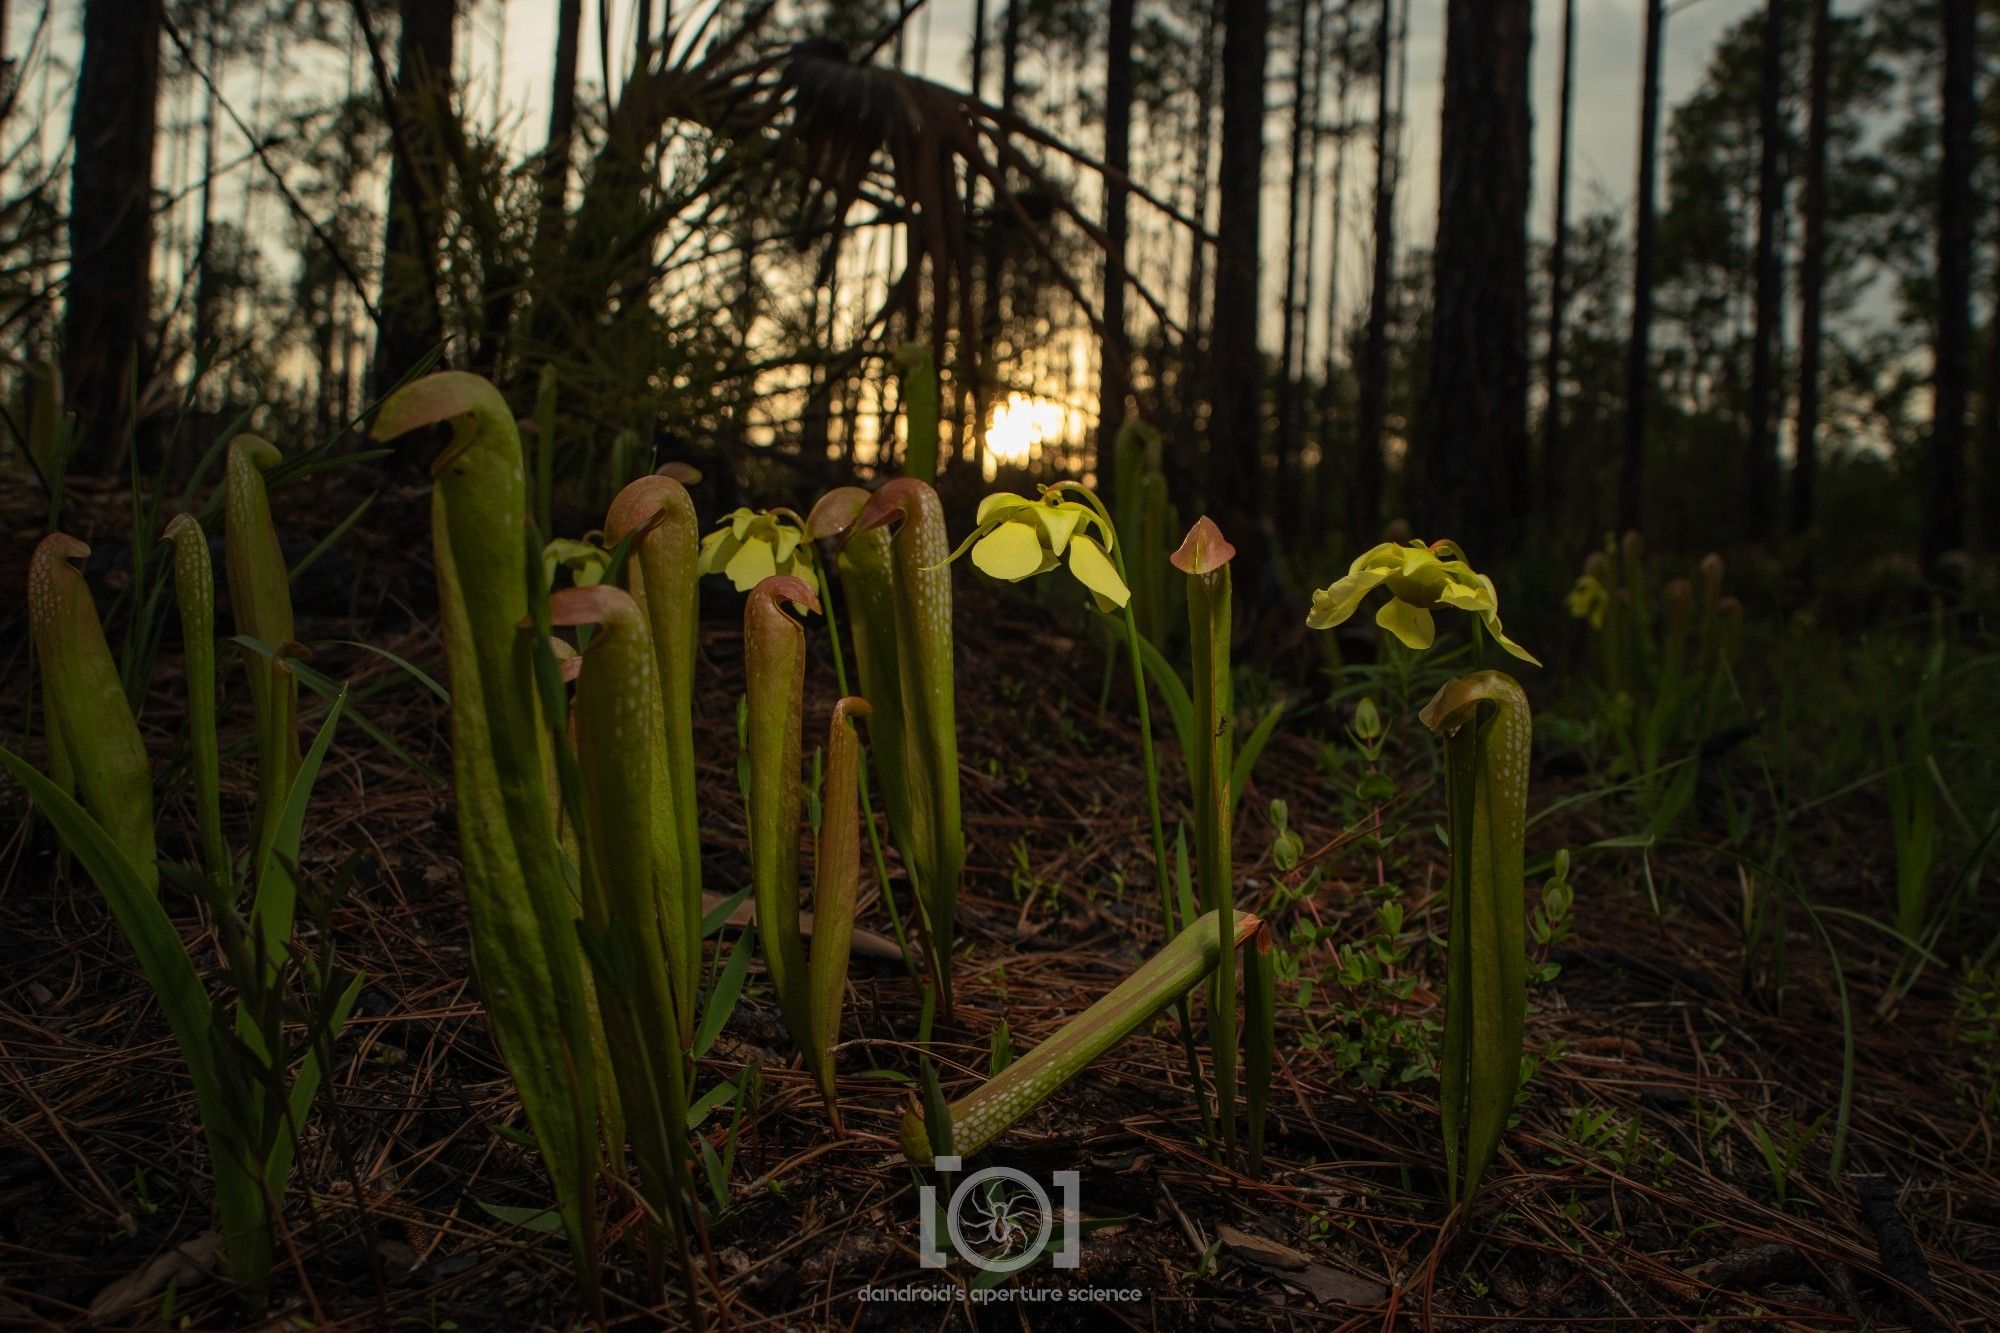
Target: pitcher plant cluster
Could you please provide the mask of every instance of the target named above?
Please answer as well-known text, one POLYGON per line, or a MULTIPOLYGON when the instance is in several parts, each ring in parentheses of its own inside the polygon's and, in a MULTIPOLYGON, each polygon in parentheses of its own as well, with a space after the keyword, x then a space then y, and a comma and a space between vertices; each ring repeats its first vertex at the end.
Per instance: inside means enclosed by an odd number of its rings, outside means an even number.
MULTIPOLYGON (((849 961, 864 874, 874 881, 925 1007, 921 1043, 954 1018, 956 907, 966 864, 954 658, 953 564, 962 557, 987 577, 1016 583, 1060 572, 1087 596, 1130 678, 1145 776, 1150 877, 1164 946, 1057 1033, 953 1100, 934 1085, 905 1112, 900 1144, 915 1167, 990 1144, 1123 1038, 1171 1008, 1202 1133, 1220 1163, 1261 1171, 1278 1050, 1270 931, 1238 902, 1234 813, 1280 710, 1239 734, 1232 659, 1232 544, 1205 515, 1172 541, 1157 438, 1134 426, 1119 438, 1119 513, 1078 482, 986 498, 955 548, 927 471, 828 492, 809 512, 739 509, 702 530, 685 470, 631 480, 583 540, 546 534, 548 477, 496 388, 471 374, 442 371, 407 384, 382 403, 372 431, 384 443, 448 427, 432 466, 431 527, 449 691, 452 768, 474 971, 594 1312, 607 1202, 637 1205, 646 1278, 657 1293, 674 1265, 696 1320, 710 1206, 695 1189, 714 1156, 689 1130, 700 1062, 744 988, 748 951, 704 947, 726 914, 707 902, 694 741, 698 583, 713 574, 741 593, 745 693, 739 716, 749 856, 738 870, 750 903, 770 994, 837 1135, 843 1132, 839 1063, 849 961), (840 695, 828 715, 806 714, 812 619, 822 619, 840 695), (1185 771, 1169 783, 1152 734, 1153 700, 1166 708, 1185 771), (1166 637, 1185 631, 1187 676, 1167 657, 1166 637), (807 747, 824 741, 809 794, 807 747)), ((308 747, 299 747, 302 655, 264 480, 281 455, 246 436, 228 446, 220 509, 236 638, 217 641, 206 531, 193 513, 169 525, 188 686, 188 762, 201 863, 174 867, 157 856, 151 769, 69 536, 51 535, 34 554, 29 595, 48 726, 48 774, 0 753, 110 905, 161 1000, 197 1090, 231 1267, 253 1284, 270 1269, 293 1146, 357 988, 294 934, 301 906, 322 904, 297 867, 305 806, 344 705, 336 694, 308 747), (243 854, 230 849, 219 791, 217 643, 232 645, 254 713, 257 786, 243 854), (186 887, 214 919, 235 1006, 216 1007, 160 900, 160 880, 186 887), (287 997, 319 995, 302 1025, 287 997)), ((1451 1197, 1468 1200, 1496 1153, 1520 1074, 1526 966, 1522 874, 1530 720, 1519 683, 1493 670, 1449 682, 1420 715, 1445 741, 1449 962, 1439 1099, 1451 1197)), ((1314 598, 1310 626, 1338 626, 1380 589, 1376 623, 1414 651, 1432 647, 1439 611, 1465 611, 1482 640, 1533 663, 1501 627, 1497 589, 1451 542, 1377 546, 1314 598)), ((907 458, 935 459, 936 385, 926 354, 904 355, 907 458)), ((1729 611, 1708 586, 1690 672, 1722 669, 1729 611)), ((1642 612, 1598 573, 1603 624, 1630 625, 1642 612)), ((1671 603, 1669 642, 1688 636, 1671 603)))
POLYGON ((91 549, 65 532, 44 537, 31 556, 27 584, 31 639, 40 668, 48 760, 46 774, 3 747, 0 759, 98 889, 141 965, 190 1077, 211 1167, 224 1260, 231 1274, 256 1291, 266 1282, 282 1237, 282 1206, 298 1140, 364 979, 337 972, 324 926, 339 885, 316 883, 299 866, 307 804, 346 701, 336 692, 308 747, 301 753, 297 659, 288 574, 268 504, 264 476, 280 459, 271 443, 245 434, 227 444, 220 503, 227 581, 238 632, 230 655, 248 682, 255 737, 256 788, 243 848, 231 846, 222 797, 216 597, 207 530, 192 511, 175 516, 161 536, 171 549, 171 587, 180 622, 187 698, 186 776, 196 820, 196 861, 187 865, 160 855, 153 769, 91 593, 77 564, 91 549), (162 883, 198 904, 211 922, 227 998, 210 995, 203 953, 182 939, 163 902, 162 883), (302 910, 317 928, 310 937, 295 930, 302 910))

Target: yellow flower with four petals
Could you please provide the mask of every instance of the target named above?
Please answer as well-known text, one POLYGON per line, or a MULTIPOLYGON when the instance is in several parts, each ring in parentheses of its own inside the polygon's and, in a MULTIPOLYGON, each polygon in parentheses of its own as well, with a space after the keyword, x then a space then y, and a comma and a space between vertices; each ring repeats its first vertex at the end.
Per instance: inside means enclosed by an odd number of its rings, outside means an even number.
POLYGON ((1046 489, 1039 500, 1007 492, 988 495, 979 505, 976 528, 952 554, 952 560, 969 549, 973 564, 989 576, 1006 581, 1019 581, 1050 571, 1066 556, 1069 570, 1092 594, 1100 611, 1108 613, 1127 604, 1131 593, 1108 552, 1115 541, 1109 524, 1090 505, 1062 499, 1059 489, 1046 489))
POLYGON ((1436 633, 1432 611, 1440 606, 1475 614, 1498 645, 1516 657, 1539 666, 1539 661, 1503 633, 1499 616, 1497 593, 1490 578, 1473 570, 1455 543, 1445 541, 1429 544, 1414 541, 1407 544, 1382 543, 1356 559, 1344 577, 1314 593, 1308 626, 1327 630, 1351 618, 1368 592, 1386 584, 1391 597, 1376 613, 1376 623, 1409 648, 1421 651, 1431 647, 1436 633))
POLYGON ((812 546, 797 515, 786 509, 756 510, 745 507, 733 511, 702 539, 697 566, 700 574, 724 573, 738 592, 749 592, 765 579, 780 574, 797 576, 811 585, 815 579, 812 546))

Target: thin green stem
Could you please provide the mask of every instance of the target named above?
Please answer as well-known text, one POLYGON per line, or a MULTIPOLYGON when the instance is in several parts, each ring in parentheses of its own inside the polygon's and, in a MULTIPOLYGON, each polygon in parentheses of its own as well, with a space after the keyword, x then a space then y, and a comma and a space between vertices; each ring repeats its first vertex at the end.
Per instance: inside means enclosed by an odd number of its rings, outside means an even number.
MULTIPOLYGON (((1121 611, 1136 702, 1147 795, 1151 844, 1165 940, 1170 943, 1177 934, 1159 794, 1159 776, 1150 720, 1150 710, 1136 617, 1129 599, 1121 611)), ((1213 1142, 1214 1134, 1186 997, 1176 999, 1175 1009, 1192 1085, 1205 1135, 1213 1142)), ((1073 490, 1084 498, 1111 533, 1110 552, 1121 580, 1130 586, 1123 546, 1111 516, 1094 492, 1078 483, 1067 481, 1058 484, 1057 490, 1073 490)))

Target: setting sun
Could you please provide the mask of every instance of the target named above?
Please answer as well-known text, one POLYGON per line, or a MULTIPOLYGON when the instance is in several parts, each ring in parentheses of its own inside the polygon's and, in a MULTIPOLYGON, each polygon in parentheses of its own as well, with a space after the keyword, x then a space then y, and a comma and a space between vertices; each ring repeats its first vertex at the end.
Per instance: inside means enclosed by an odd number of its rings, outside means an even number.
POLYGON ((985 436, 989 472, 998 465, 1023 465, 1032 461, 1040 445, 1066 438, 1073 410, 1056 401, 1016 391, 991 409, 985 436))

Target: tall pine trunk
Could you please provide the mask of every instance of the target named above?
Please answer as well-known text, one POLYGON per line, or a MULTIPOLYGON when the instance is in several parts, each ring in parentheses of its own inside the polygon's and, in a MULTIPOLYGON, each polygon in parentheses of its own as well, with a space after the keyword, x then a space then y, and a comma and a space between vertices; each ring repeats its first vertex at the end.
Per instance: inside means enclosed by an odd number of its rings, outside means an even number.
MULTIPOLYGON (((988 349, 980 345, 977 358, 963 358, 966 364, 977 362, 972 374, 953 376, 954 419, 966 423, 966 397, 971 399, 970 421, 959 428, 968 432, 969 458, 976 478, 983 479, 985 463, 985 436, 988 425, 990 364, 987 359, 988 349)), ((976 102, 984 99, 987 13, 987 0, 975 0, 969 54, 971 95, 976 102)), ((968 170, 964 187, 964 215, 969 222, 976 219, 979 193, 977 174, 968 170)), ((971 343, 982 331, 977 327, 961 330, 961 336, 971 343)))
POLYGON ((1307 185, 1306 147, 1311 126, 1311 110, 1308 98, 1308 69, 1313 32, 1311 0, 1299 0, 1296 30, 1297 45, 1292 74, 1292 109, 1287 194, 1286 255, 1281 303, 1281 349, 1276 388, 1278 428, 1277 472, 1280 494, 1292 495, 1300 468, 1301 432, 1297 351, 1303 318, 1298 305, 1301 254, 1310 259, 1310 250, 1302 245, 1300 232, 1303 201, 1307 185))
POLYGON ((1941 141, 1936 272, 1938 308, 1934 355, 1934 418, 1925 479, 1921 532, 1921 559, 1927 573, 1936 575, 1940 556, 1963 545, 1964 537, 1970 322, 1969 298, 1973 209, 1971 178, 1974 167, 1975 0, 1941 0, 1941 141))
POLYGON ((1380 521, 1384 475, 1383 440, 1387 404, 1388 334, 1393 287, 1396 168, 1391 146, 1393 0, 1382 0, 1377 42, 1374 207, 1371 286, 1367 319, 1357 372, 1357 411, 1348 521, 1350 546, 1371 545, 1380 521))
POLYGON ((1102 304, 1103 344, 1100 361, 1099 423, 1096 474, 1102 489, 1115 470, 1109 466, 1116 434, 1125 417, 1130 386, 1130 349, 1125 314, 1128 199, 1126 175, 1129 170, 1132 80, 1133 0, 1110 0, 1107 31, 1105 127, 1104 228, 1106 236, 1102 304))
POLYGON ((73 467, 82 472, 109 472, 119 467, 134 420, 133 379, 143 384, 151 370, 150 309, 152 234, 152 188, 163 0, 87 0, 83 14, 83 49, 72 120, 73 160, 69 216, 70 266, 65 290, 64 365, 65 401, 78 415, 73 467))
MULTIPOLYGON (((538 206, 530 248, 532 293, 525 310, 512 319, 518 345, 528 345, 539 302, 553 304, 559 302, 558 261, 567 233, 567 197, 574 140, 577 77, 583 0, 558 0, 557 21, 547 134, 539 166, 538 206)), ((520 291, 499 295, 497 304, 503 311, 520 305, 520 291)), ((500 358, 501 329, 493 330, 494 360, 500 358)), ((505 275, 519 286, 519 272, 505 275)), ((498 323, 504 328, 510 321, 504 314, 498 323)))
POLYGON ((437 265, 441 232, 440 183, 444 158, 440 128, 452 112, 450 104, 456 0, 403 0, 394 90, 389 111, 392 134, 392 158, 385 230, 381 314, 373 371, 374 394, 382 397, 421 359, 444 341, 443 321, 437 293, 437 265))
POLYGON ((1822 338, 1822 292, 1824 277, 1828 92, 1831 36, 1830 0, 1812 0, 1808 86, 1808 123, 1804 165, 1802 250, 1799 273, 1800 305, 1798 392, 1789 528, 1795 538, 1812 531, 1816 495, 1822 338))
POLYGON ((1330 494, 1329 488, 1341 474, 1341 469, 1331 466, 1334 444, 1339 432, 1341 397, 1336 379, 1337 360, 1342 333, 1340 321, 1341 281, 1346 193, 1346 156, 1352 128, 1349 122, 1351 75, 1350 59, 1353 24, 1352 8, 1343 6, 1341 39, 1337 51, 1338 65, 1333 157, 1329 205, 1331 210, 1324 346, 1321 373, 1323 399, 1321 432, 1323 481, 1320 494, 1330 494))
MULTIPOLYGON (((1211 389, 1205 373, 1209 315, 1209 246, 1197 236, 1190 255, 1186 295, 1185 333, 1180 371, 1181 428, 1176 434, 1181 471, 1193 473, 1197 462, 1193 424, 1197 400, 1211 389)), ((1209 0, 1204 6, 1201 55, 1197 73, 1194 194, 1190 213, 1207 231, 1211 196, 1209 180, 1213 154, 1213 134, 1219 0, 1209 0)))
POLYGON ((1548 306, 1544 370, 1544 396, 1540 473, 1549 506, 1559 523, 1558 538, 1566 534, 1570 493, 1569 470, 1563 446, 1563 414, 1562 371, 1568 292, 1568 210, 1573 96, 1575 0, 1564 0, 1560 60, 1557 145, 1548 275, 1548 306))
MULTIPOLYGON (((1313 429, 1301 424, 1301 437, 1315 433, 1323 442, 1327 423, 1324 408, 1328 400, 1325 384, 1310 400, 1304 393, 1305 385, 1313 380, 1312 351, 1313 330, 1311 317, 1315 306, 1317 288, 1325 107, 1324 86, 1332 17, 1322 0, 1315 0, 1316 18, 1311 77, 1307 90, 1308 133, 1305 190, 1304 272, 1297 311, 1298 340, 1295 394, 1299 395, 1297 410, 1313 429)), ((1312 477, 1302 474, 1296 477, 1279 517, 1289 522, 1288 535, 1300 532, 1321 520, 1314 499, 1317 493, 1312 477)), ((1316 465, 1325 475, 1334 470, 1327 466, 1328 453, 1322 442, 1316 465)))
POLYGON ((1650 331, 1653 312, 1653 287, 1657 224, 1657 167, 1661 54, 1665 0, 1647 0, 1640 114, 1638 178, 1633 250, 1633 300, 1626 360, 1624 425, 1621 442, 1617 496, 1617 522, 1627 530, 1641 527, 1650 384, 1650 331))
MULTIPOLYGON (((1002 301, 1005 257, 996 201, 995 216, 989 220, 983 267, 984 286, 979 338, 984 366, 991 367, 998 365, 992 354, 998 340, 1002 318, 1002 301)), ((1018 90, 1018 64, 1021 36, 1021 0, 1007 0, 1002 25, 1000 106, 1006 113, 1012 114, 1018 90)), ((983 472, 985 422, 982 409, 975 403, 975 414, 981 418, 972 434, 973 460, 983 472)), ((990 378, 982 371, 980 378, 983 387, 990 378)))
POLYGON ((1222 140, 1218 182, 1219 223, 1211 365, 1214 384, 1207 479, 1215 516, 1238 547, 1237 579, 1254 590, 1265 557, 1260 498, 1262 471, 1262 364, 1258 341, 1264 92, 1268 17, 1266 0, 1223 0, 1222 140))
POLYGON ((1529 518, 1527 423, 1527 213, 1530 190, 1529 60, 1532 30, 1532 0, 1448 0, 1431 368, 1425 402, 1425 514, 1427 530, 1465 543, 1476 556, 1501 548, 1529 518))
POLYGON ((1782 101, 1784 66, 1783 0, 1767 0, 1762 28, 1759 110, 1760 157, 1754 281, 1754 317, 1751 356, 1751 382, 1747 439, 1746 504, 1743 538, 1761 541, 1773 532, 1778 471, 1776 428, 1779 400, 1777 358, 1782 296, 1782 274, 1777 235, 1784 206, 1782 101))

